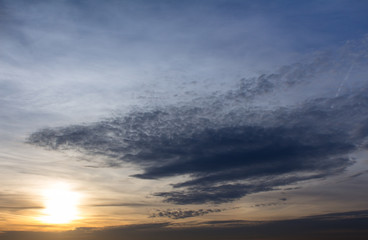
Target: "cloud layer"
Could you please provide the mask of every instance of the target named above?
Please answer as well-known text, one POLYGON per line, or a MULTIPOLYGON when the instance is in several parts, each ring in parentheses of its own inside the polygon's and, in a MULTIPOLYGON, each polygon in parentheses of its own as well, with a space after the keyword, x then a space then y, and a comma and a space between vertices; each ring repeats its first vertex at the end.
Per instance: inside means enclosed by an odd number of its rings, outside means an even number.
POLYGON ((180 204, 222 203, 238 199, 248 194, 271 190, 277 187, 311 179, 322 178, 343 172, 353 162, 348 155, 366 145, 368 124, 368 86, 364 70, 367 66, 367 49, 366 38, 361 41, 350 43, 333 52, 324 53, 302 63, 284 67, 275 73, 242 80, 237 88, 227 92, 217 93, 185 103, 160 107, 142 109, 94 123, 41 130, 30 135, 28 142, 32 144, 55 150, 66 150, 71 149, 81 151, 91 156, 104 156, 108 158, 105 164, 111 167, 121 167, 125 162, 139 166, 142 172, 132 176, 143 179, 158 179, 179 176, 189 176, 189 180, 171 185, 174 190, 154 193, 169 202, 180 204))
POLYGON ((233 240, 250 239, 284 239, 303 240, 312 239, 335 240, 356 239, 361 240, 366 239, 368 232, 366 228, 368 220, 368 210, 362 211, 329 214, 281 221, 269 221, 259 222, 231 220, 227 221, 214 221, 206 222, 194 226, 182 228, 170 223, 160 223, 122 226, 99 228, 78 228, 72 231, 58 232, 28 232, 24 231, 14 232, 7 231, 0 234, 0 240, 10 240, 27 239, 31 240, 48 239, 64 239, 68 240, 81 239, 91 240, 100 239, 113 240, 122 239, 122 236, 132 240, 139 239, 144 239, 153 240, 160 239, 164 240, 169 239, 176 239, 180 240, 189 239, 229 239, 233 240))

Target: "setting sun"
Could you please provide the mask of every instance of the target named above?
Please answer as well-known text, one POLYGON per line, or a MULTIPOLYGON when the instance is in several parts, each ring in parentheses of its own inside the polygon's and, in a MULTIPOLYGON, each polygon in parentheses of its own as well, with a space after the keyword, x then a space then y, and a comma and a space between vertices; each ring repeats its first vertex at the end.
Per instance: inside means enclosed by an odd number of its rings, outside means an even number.
POLYGON ((41 222, 52 224, 65 224, 77 219, 78 219, 78 210, 77 208, 79 200, 79 194, 70 190, 67 186, 60 184, 52 188, 43 191, 44 201, 44 205, 45 207, 42 213, 44 215, 38 218, 41 222))

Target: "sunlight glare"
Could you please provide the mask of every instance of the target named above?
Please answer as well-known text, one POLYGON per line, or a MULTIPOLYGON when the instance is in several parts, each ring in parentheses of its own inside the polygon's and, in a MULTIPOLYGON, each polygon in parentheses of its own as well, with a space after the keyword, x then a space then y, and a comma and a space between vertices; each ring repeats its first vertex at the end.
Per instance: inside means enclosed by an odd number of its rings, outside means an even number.
POLYGON ((70 222, 79 218, 78 215, 78 210, 77 208, 79 200, 79 194, 70 190, 65 184, 59 184, 43 191, 45 209, 43 211, 43 216, 39 218, 40 221, 51 224, 65 224, 70 222))

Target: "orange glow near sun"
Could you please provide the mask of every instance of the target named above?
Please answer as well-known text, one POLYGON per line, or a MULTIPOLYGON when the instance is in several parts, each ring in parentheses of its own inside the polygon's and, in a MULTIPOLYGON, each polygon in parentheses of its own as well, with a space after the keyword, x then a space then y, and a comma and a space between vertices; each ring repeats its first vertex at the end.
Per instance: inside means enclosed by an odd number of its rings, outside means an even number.
POLYGON ((70 190, 68 186, 64 184, 58 184, 43 191, 44 203, 45 207, 42 212, 42 216, 37 219, 40 221, 49 224, 67 224, 79 218, 78 206, 80 198, 79 194, 70 190))

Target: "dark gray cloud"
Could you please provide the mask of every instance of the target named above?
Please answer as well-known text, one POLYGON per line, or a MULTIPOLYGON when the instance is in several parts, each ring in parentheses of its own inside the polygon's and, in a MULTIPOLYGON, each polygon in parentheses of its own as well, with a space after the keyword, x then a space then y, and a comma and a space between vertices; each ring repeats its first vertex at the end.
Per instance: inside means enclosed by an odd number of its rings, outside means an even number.
POLYGON ((368 172, 368 170, 364 171, 363 171, 353 175, 349 176, 350 179, 356 178, 364 174, 367 174, 368 172))
POLYGON ((185 210, 177 209, 175 210, 157 210, 157 212, 150 215, 152 216, 149 216, 153 218, 160 217, 167 217, 173 219, 181 219, 193 217, 202 216, 211 213, 215 213, 223 211, 220 209, 209 209, 189 210, 185 210))
POLYGON ((275 202, 261 203, 254 204, 252 207, 268 207, 280 205, 284 205, 288 204, 284 201, 287 201, 287 198, 280 198, 278 202, 275 202))
POLYGON ((137 239, 158 240, 174 239, 183 240, 192 239, 196 240, 215 239, 229 239, 233 240, 252 239, 282 239, 305 240, 309 239, 338 240, 354 239, 361 240, 366 239, 368 232, 366 227, 368 223, 368 210, 351 212, 337 213, 288 220, 274 221, 245 221, 241 220, 213 221, 199 223, 195 226, 187 227, 181 227, 171 223, 163 223, 134 225, 98 228, 78 228, 72 231, 60 232, 48 232, 6 231, 0 233, 0 240, 15 240, 26 239, 30 240, 55 239, 72 240, 76 239, 95 240, 99 239, 116 240, 124 238, 133 240, 137 239))
POLYGON ((296 182, 325 177, 343 172, 353 162, 348 155, 361 147, 366 140, 368 125, 368 91, 364 70, 367 65, 367 50, 361 42, 352 42, 335 52, 319 54, 311 61, 282 68, 279 72, 250 79, 242 80, 238 88, 222 94, 217 93, 205 98, 199 98, 188 103, 134 111, 96 123, 41 130, 30 135, 28 142, 32 144, 55 150, 79 150, 91 156, 98 155, 108 157, 107 166, 118 167, 125 163, 131 163, 140 167, 142 172, 132 176, 144 179, 156 179, 184 175, 190 176, 189 180, 172 185, 173 191, 155 193, 156 196, 164 197, 165 201, 180 204, 199 204, 208 202, 219 203, 231 201, 252 193, 267 191, 296 182), (262 100, 267 99, 283 101, 291 96, 287 104, 264 104, 262 100), (356 69, 354 73, 350 71, 352 64, 356 69), (320 87, 321 81, 328 86, 320 87))

